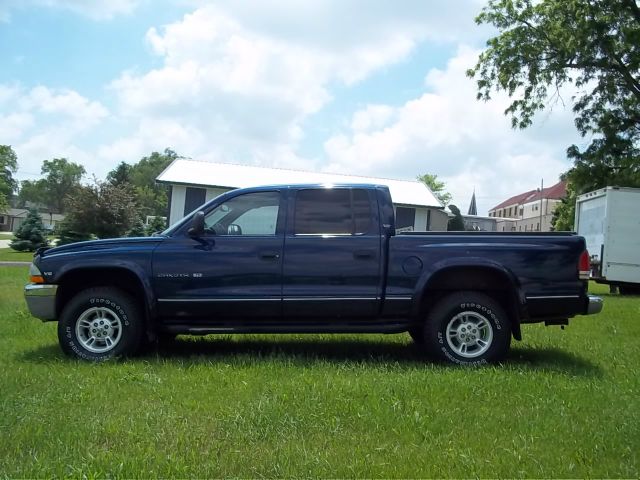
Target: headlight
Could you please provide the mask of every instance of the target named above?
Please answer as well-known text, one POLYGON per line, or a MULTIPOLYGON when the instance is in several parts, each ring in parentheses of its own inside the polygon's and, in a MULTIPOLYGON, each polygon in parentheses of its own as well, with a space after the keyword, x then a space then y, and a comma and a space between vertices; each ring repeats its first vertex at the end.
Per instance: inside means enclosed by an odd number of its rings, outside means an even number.
POLYGON ((44 278, 40 270, 32 263, 29 268, 30 282, 39 284, 40 283, 44 283, 44 278))

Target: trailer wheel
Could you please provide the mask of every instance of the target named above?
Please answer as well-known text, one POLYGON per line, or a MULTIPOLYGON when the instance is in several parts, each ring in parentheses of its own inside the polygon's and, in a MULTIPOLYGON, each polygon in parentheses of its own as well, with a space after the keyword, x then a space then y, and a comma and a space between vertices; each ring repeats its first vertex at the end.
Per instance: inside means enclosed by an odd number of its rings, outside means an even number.
POLYGON ((504 310, 497 301, 483 293, 471 291, 464 291, 451 294, 440 300, 428 315, 424 328, 424 346, 428 353, 440 360, 461 365, 479 365, 498 361, 505 356, 510 346, 511 336, 510 322, 504 310))

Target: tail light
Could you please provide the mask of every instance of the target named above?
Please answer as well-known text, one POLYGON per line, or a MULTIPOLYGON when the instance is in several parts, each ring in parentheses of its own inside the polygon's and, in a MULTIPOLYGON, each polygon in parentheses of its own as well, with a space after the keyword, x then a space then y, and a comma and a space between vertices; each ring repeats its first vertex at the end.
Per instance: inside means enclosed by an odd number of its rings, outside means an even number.
POLYGON ((590 276, 590 257, 588 251, 584 250, 580 256, 579 265, 579 278, 582 280, 589 280, 590 276))

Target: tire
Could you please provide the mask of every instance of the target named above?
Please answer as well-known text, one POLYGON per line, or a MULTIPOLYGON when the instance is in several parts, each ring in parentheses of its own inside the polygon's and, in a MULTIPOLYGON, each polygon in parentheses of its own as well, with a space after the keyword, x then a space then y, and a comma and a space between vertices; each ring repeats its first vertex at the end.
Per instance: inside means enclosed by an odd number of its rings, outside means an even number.
POLYGON ((408 332, 415 344, 419 345, 423 345, 425 340, 424 335, 423 327, 422 325, 418 327, 412 327, 412 328, 408 330, 408 332))
POLYGON ((144 320, 140 306, 132 297, 119 289, 108 287, 101 287, 84 290, 75 295, 63 309, 58 325, 58 337, 60 345, 65 354, 85 360, 98 362, 120 357, 132 355, 137 352, 143 339, 144 327, 144 320))
POLYGON ((509 350, 511 339, 511 324, 505 312, 498 302, 481 292, 464 291, 451 294, 440 300, 430 312, 426 321, 424 331, 424 346, 427 352, 439 360, 460 365, 479 365, 498 361, 504 357, 509 350))
POLYGON ((626 285, 622 286, 622 285, 618 287, 620 295, 625 295, 623 296, 632 295, 640 295, 640 286, 636 285, 626 285))

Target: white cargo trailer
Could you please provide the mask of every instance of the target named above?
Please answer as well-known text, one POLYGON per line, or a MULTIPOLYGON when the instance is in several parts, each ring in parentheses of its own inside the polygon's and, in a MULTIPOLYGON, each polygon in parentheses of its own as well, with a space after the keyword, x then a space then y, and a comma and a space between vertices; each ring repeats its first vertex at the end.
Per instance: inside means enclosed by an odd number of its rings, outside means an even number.
POLYGON ((597 282, 618 286, 622 294, 640 293, 640 188, 607 187, 578 196, 575 215, 575 228, 578 234, 584 237, 592 262, 592 278, 597 282))

